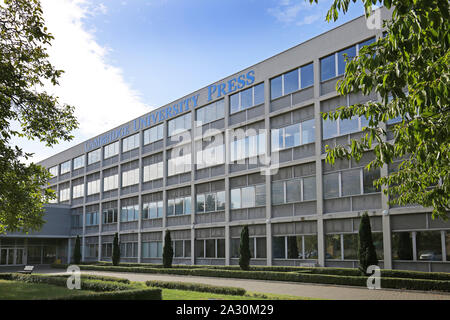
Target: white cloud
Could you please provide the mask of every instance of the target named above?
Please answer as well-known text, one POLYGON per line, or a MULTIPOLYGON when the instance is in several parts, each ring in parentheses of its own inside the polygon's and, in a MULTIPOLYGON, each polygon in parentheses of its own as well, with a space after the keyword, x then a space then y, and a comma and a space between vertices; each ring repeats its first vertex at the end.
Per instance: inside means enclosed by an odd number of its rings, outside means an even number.
POLYGON ((301 0, 297 0, 293 1, 289 0, 283 0, 278 2, 277 6, 272 8, 267 9, 268 13, 275 17, 278 21, 285 24, 289 24, 294 23, 298 26, 311 24, 315 22, 325 15, 326 11, 323 10, 328 10, 329 4, 329 0, 324 0, 316 4, 310 4, 309 1, 301 0), (306 16, 304 14, 309 11, 320 12, 320 13, 310 14, 306 16))
POLYGON ((132 89, 125 81, 121 69, 106 62, 108 50, 97 43, 92 30, 88 30, 84 23, 85 19, 94 14, 107 14, 107 9, 105 5, 93 6, 88 0, 42 0, 42 4, 46 25, 55 38, 49 51, 50 60, 55 67, 65 71, 59 82, 60 86, 47 90, 59 96, 61 103, 65 103, 75 106, 75 114, 80 124, 80 128, 74 134, 77 138, 70 143, 63 143, 52 148, 43 148, 43 145, 36 142, 27 142, 21 141, 20 146, 26 151, 35 153, 34 162, 38 161, 94 136, 110 129, 124 122, 152 110, 142 102, 139 93, 132 89))
POLYGON ((319 20, 322 16, 322 14, 312 14, 314 15, 309 15, 304 17, 303 20, 300 21, 296 23, 297 26, 308 25, 313 23, 319 20))

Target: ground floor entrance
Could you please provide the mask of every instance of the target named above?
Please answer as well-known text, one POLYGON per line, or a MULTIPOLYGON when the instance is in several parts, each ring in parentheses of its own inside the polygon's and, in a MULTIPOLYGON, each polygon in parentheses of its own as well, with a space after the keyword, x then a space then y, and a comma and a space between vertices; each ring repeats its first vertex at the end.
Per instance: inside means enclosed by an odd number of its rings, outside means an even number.
POLYGON ((56 262, 65 263, 67 260, 68 252, 67 239, 60 239, 24 238, 6 238, 0 237, 0 266, 11 265, 22 265, 29 264, 33 265, 42 264, 51 264, 56 262))

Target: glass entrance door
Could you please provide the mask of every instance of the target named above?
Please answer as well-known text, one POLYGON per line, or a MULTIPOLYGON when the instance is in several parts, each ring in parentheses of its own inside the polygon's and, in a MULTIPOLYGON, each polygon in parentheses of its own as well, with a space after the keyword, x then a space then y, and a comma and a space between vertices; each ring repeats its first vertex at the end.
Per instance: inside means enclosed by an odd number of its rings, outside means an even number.
POLYGON ((23 259, 24 249, 22 248, 2 248, 0 251, 0 265, 18 265, 23 264, 23 259))

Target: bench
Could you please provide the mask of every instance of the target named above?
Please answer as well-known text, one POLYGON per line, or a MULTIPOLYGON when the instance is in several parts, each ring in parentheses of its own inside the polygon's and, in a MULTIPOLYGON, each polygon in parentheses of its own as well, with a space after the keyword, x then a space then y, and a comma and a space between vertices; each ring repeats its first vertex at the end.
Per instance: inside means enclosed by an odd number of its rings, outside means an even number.
POLYGON ((31 274, 33 272, 34 268, 34 266, 28 265, 25 266, 23 271, 18 271, 18 273, 29 274, 31 274))

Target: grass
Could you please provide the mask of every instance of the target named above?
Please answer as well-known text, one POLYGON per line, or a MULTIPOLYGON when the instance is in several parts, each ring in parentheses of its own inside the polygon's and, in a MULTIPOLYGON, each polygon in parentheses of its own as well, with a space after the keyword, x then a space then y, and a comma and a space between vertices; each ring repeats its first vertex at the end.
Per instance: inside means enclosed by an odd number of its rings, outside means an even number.
POLYGON ((83 294, 90 293, 90 291, 82 290, 71 290, 64 287, 52 285, 38 283, 29 283, 18 281, 0 280, 0 300, 38 300, 51 299, 66 296, 70 296, 83 294))
POLYGON ((269 294, 255 293, 249 293, 243 296, 231 295, 217 294, 202 292, 187 291, 183 290, 169 289, 163 289, 162 294, 163 300, 295 300, 302 300, 307 298, 298 297, 294 296, 282 295, 269 294))

